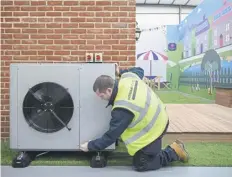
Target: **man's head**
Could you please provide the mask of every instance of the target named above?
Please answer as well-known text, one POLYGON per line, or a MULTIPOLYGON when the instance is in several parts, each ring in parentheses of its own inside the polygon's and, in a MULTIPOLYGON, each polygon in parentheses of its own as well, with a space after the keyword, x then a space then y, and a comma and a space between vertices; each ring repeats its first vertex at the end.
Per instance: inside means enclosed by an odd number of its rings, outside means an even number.
POLYGON ((98 96, 102 99, 108 101, 109 101, 110 97, 111 97, 114 85, 114 79, 107 75, 102 75, 98 77, 95 81, 93 86, 93 90, 97 95, 98 96))

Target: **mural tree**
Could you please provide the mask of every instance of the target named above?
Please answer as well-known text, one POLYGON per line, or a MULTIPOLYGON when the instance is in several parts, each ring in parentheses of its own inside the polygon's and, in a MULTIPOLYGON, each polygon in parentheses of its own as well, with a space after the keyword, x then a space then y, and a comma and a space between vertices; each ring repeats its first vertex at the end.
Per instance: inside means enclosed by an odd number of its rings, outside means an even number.
POLYGON ((213 72, 218 71, 220 71, 221 67, 221 61, 220 57, 216 51, 212 49, 210 50, 208 50, 205 54, 202 60, 201 66, 201 70, 205 72, 205 71, 209 74, 210 78, 210 83, 209 94, 212 94, 213 86, 212 87, 213 83, 212 85, 213 72))

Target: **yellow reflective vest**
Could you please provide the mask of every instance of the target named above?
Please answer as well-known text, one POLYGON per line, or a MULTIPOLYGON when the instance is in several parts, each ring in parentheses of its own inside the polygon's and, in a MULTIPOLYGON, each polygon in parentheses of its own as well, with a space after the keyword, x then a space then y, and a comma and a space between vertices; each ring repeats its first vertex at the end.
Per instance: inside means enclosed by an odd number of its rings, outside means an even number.
POLYGON ((135 115, 133 120, 126 130, 122 133, 121 137, 127 148, 129 154, 132 156, 138 151, 152 142, 158 138, 162 134, 165 129, 168 122, 168 117, 165 106, 155 93, 151 89, 148 85, 135 74, 130 72, 122 74, 118 84, 118 92, 116 96, 112 110, 116 108, 125 108, 131 111, 135 115))

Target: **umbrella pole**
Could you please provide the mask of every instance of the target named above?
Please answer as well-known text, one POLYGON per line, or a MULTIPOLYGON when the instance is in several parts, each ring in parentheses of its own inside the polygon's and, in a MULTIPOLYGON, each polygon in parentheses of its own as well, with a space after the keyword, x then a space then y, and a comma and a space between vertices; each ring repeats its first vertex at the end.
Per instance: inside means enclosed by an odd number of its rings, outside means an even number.
POLYGON ((150 60, 150 76, 152 76, 152 60, 150 60))

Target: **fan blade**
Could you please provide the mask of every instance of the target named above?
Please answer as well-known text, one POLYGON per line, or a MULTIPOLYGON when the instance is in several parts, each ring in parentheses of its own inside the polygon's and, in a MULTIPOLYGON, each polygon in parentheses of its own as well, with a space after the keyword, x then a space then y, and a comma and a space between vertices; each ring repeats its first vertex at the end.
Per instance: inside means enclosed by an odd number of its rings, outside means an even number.
POLYGON ((70 131, 72 129, 68 127, 57 115, 54 111, 50 109, 49 111, 53 114, 56 119, 60 121, 59 122, 63 125, 70 131))
POLYGON ((35 93, 30 89, 29 88, 29 92, 33 95, 35 99, 42 103, 43 103, 45 102, 41 99, 43 98, 41 98, 35 93))
POLYGON ((31 126, 31 124, 36 124, 36 121, 42 118, 46 115, 46 111, 42 110, 44 111, 42 111, 38 113, 33 113, 29 120, 31 126))

